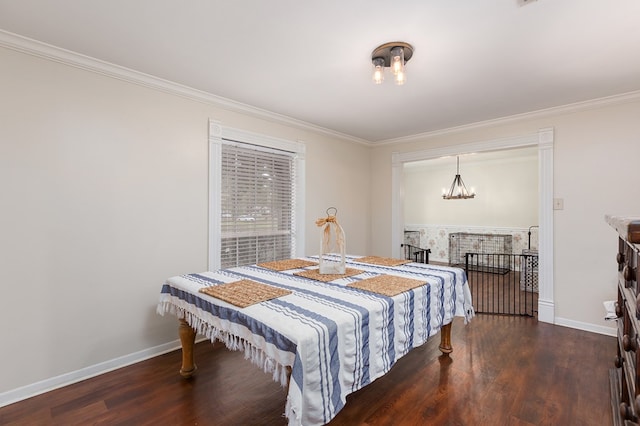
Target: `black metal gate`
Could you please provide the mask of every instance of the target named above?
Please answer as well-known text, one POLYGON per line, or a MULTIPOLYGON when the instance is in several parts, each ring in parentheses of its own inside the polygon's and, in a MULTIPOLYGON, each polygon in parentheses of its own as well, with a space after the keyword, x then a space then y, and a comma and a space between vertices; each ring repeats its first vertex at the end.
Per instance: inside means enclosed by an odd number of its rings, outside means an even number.
POLYGON ((538 300, 538 254, 503 254, 465 253, 465 268, 473 299, 473 303, 476 313, 481 313, 526 316, 536 316, 538 300))

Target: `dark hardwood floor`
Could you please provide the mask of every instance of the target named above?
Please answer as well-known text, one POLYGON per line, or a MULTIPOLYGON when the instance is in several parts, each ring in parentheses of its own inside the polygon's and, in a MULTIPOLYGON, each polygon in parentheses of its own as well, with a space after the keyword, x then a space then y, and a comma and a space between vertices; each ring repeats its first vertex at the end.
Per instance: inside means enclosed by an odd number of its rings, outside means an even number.
MULTIPOLYGON (((403 357, 388 374, 349 397, 346 406, 329 425, 582 425, 607 426, 612 424, 609 397, 608 371, 613 365, 616 343, 615 338, 537 322, 535 318, 478 315, 466 327, 459 317, 454 323, 452 334, 453 354, 443 357, 438 350, 439 336, 403 357)), ((178 376, 181 353, 177 351, 4 407, 0 409, 0 425, 284 425, 285 390, 237 352, 230 352, 220 345, 203 342, 196 345, 197 376, 187 381, 178 376)))

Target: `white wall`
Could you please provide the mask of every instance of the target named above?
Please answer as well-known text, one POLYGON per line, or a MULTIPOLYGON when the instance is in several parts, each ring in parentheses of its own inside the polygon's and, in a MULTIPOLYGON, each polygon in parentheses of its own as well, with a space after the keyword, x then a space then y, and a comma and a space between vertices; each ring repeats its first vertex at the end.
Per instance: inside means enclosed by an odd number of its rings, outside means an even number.
MULTIPOLYGON (((613 333, 613 324, 604 322, 602 301, 615 299, 617 234, 604 221, 604 214, 640 214, 640 199, 637 195, 638 160, 640 153, 640 97, 629 96, 618 102, 596 102, 589 108, 559 110, 555 113, 540 114, 511 119, 422 138, 409 142, 379 146, 373 149, 371 168, 377 172, 372 175, 372 187, 376 189, 372 201, 372 229, 391 230, 391 152, 410 152, 439 147, 495 140, 533 134, 542 128, 554 127, 554 198, 564 198, 564 209, 554 211, 554 294, 556 323, 573 327, 613 333)), ((372 232, 372 250, 384 254, 391 254, 391 232, 372 232)))
POLYGON ((0 269, 3 278, 0 314, 3 369, 0 375, 0 406, 22 389, 61 376, 127 355, 147 351, 177 339, 177 323, 174 317, 160 317, 154 312, 162 283, 170 276, 207 269, 207 176, 208 118, 213 118, 228 126, 284 139, 299 140, 306 144, 306 247, 308 254, 317 254, 320 234, 313 222, 330 206, 336 206, 347 235, 349 253, 366 253, 369 245, 370 148, 305 129, 286 126, 55 62, 0 48, 0 216, 0 269))
MULTIPOLYGON (((449 262, 449 233, 456 232, 507 234, 512 236, 512 253, 520 253, 528 247, 528 236, 529 226, 538 226, 538 162, 537 147, 460 155, 460 173, 468 189, 475 188, 476 198, 460 200, 446 200, 441 197, 443 189, 448 190, 456 172, 456 157, 451 156, 437 159, 405 163, 403 169, 404 211, 404 229, 420 231, 420 247, 431 249, 430 260, 444 262, 449 262)), ((538 233, 536 228, 531 235, 532 247, 537 248, 538 233)))
POLYGON ((470 225, 490 227, 512 227, 527 228, 538 223, 538 168, 537 149, 527 149, 508 150, 503 153, 482 153, 460 156, 460 175, 469 190, 473 187, 477 194, 476 198, 463 200, 443 200, 442 195, 442 188, 449 189, 456 172, 456 157, 404 164, 404 219, 406 224, 423 225, 470 225))

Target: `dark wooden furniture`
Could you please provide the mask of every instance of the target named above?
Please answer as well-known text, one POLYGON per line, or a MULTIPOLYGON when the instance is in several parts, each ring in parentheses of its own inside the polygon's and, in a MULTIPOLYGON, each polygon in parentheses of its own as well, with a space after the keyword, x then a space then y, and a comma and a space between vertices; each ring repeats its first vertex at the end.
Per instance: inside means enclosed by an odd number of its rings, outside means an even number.
POLYGON ((640 218, 633 218, 607 215, 605 219, 618 233, 618 248, 616 258, 618 266, 618 282, 616 310, 617 322, 617 355, 615 359, 615 368, 610 369, 611 399, 614 425, 638 425, 640 421, 640 351, 639 347, 640 327, 640 295, 638 291, 637 271, 640 255, 640 218))

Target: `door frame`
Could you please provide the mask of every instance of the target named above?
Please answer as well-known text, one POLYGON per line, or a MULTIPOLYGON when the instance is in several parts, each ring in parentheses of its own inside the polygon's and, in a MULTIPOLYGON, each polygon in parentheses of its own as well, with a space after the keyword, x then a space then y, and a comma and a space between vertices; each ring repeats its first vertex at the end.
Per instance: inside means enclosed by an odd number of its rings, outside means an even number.
POLYGON ((555 322, 553 267, 553 159, 554 128, 544 128, 535 133, 521 136, 484 141, 402 153, 392 153, 392 212, 391 219, 392 223, 391 238, 394 257, 401 257, 400 248, 404 227, 404 193, 403 170, 404 163, 439 158, 444 156, 459 155, 476 152, 484 152, 534 146, 538 146, 539 220, 539 283, 538 320, 544 322, 551 323, 555 322))

